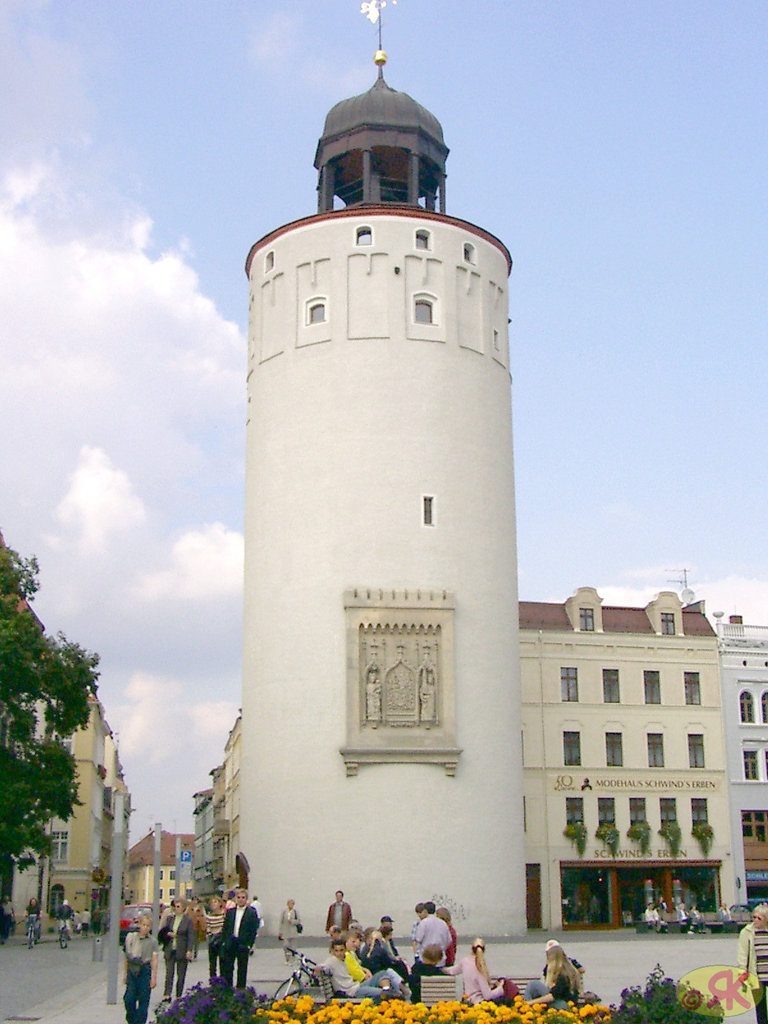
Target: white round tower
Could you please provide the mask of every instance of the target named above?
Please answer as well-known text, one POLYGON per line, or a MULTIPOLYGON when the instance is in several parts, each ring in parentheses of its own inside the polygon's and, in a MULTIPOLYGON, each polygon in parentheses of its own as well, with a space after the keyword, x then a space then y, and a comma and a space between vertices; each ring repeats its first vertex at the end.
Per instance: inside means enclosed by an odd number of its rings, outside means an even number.
POLYGON ((372 89, 331 109, 317 150, 319 213, 280 227, 253 245, 246 264, 250 282, 243 688, 239 847, 250 866, 250 885, 266 906, 268 928, 288 897, 295 897, 309 934, 322 932, 327 907, 339 887, 364 925, 392 914, 398 935, 408 931, 416 901, 433 899, 451 909, 458 932, 491 935, 525 931, 525 902, 514 490, 507 315, 508 251, 494 235, 445 213, 445 147, 439 121, 411 98, 388 87, 381 74, 372 89))

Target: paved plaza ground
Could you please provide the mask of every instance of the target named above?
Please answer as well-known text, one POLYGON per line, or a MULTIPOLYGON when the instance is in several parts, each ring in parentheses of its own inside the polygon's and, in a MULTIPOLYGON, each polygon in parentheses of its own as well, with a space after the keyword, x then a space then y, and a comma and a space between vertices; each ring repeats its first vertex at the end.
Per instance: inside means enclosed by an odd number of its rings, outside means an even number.
MULTIPOLYGON (((675 980, 698 966, 735 963, 737 935, 638 935, 629 929, 619 932, 535 932, 520 940, 487 939, 487 959, 491 973, 515 976, 539 975, 544 965, 544 942, 553 936, 586 967, 585 986, 598 993, 604 1003, 618 1003, 623 987, 642 983, 657 962, 675 980)), ((117 1004, 107 1005, 107 978, 106 955, 104 963, 92 963, 90 939, 60 951, 52 941, 30 951, 18 940, 0 949, 0 1022, 24 1021, 42 1024, 121 1024, 125 1019, 122 1003, 122 961, 120 967, 117 1004), (57 972, 55 994, 44 995, 41 978, 51 970, 57 972), (35 990, 42 996, 35 1001, 35 990)), ((258 939, 255 953, 250 961, 248 981, 259 993, 273 994, 279 983, 289 975, 281 949, 273 938, 258 939)), ((188 986, 207 980, 207 954, 204 948, 188 970, 188 986)), ((318 940, 303 938, 300 946, 314 961, 326 957, 327 946, 318 940)), ((153 1010, 161 996, 164 968, 161 964, 159 984, 150 1004, 153 1010)), ((468 953, 470 937, 462 937, 459 944, 459 956, 468 953)), ((407 941, 398 942, 401 951, 407 949, 407 941)))

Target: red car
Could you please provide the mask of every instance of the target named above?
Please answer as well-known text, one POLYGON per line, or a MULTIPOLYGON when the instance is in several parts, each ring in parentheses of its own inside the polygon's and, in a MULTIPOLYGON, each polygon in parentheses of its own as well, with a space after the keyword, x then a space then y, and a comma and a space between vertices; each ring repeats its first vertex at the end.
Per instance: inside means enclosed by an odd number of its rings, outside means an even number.
POLYGON ((138 931, 138 920, 140 916, 148 913, 151 917, 153 909, 152 904, 131 904, 123 907, 120 919, 120 942, 122 945, 128 932, 138 931))

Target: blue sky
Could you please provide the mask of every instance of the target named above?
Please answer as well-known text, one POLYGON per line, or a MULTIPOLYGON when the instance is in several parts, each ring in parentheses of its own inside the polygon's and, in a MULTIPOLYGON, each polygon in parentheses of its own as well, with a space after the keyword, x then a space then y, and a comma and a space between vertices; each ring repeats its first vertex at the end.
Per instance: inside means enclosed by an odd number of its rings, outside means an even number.
MULTIPOLYGON (((134 839, 152 822, 191 827, 191 791, 207 786, 239 704, 246 293, 243 264, 250 245, 274 227, 315 211, 314 150, 331 105, 372 85, 376 31, 353 0, 186 2, 167 0, 0 0, 0 89, 0 194, 0 525, 10 546, 40 559, 43 585, 36 606, 45 623, 102 654, 101 695, 119 742, 136 808, 134 839)), ((608 602, 642 603, 688 568, 690 584, 711 611, 742 612, 749 622, 768 624, 768 553, 765 490, 768 201, 768 6, 761 2, 620 0, 468 3, 404 0, 385 9, 386 78, 440 118, 448 147, 447 211, 498 234, 513 254, 510 301, 521 598, 562 601, 579 585, 595 585, 608 602)))

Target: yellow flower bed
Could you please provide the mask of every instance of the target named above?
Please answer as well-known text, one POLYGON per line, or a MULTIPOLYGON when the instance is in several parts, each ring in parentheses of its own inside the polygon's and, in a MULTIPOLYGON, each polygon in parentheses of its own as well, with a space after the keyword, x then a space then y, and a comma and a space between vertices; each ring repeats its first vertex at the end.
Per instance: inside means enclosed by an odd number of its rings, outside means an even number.
POLYGON ((259 1024, 583 1024, 609 1024, 611 1017, 609 1007, 593 1004, 562 1010, 548 1008, 546 1004, 528 1004, 520 997, 515 998, 514 1005, 499 1005, 493 1002, 484 1002, 477 1005, 455 1001, 438 1003, 432 1007, 391 999, 377 1005, 367 999, 359 1003, 333 1002, 329 1004, 317 1004, 307 995, 275 1002, 270 1009, 257 1009, 255 1017, 259 1024))

